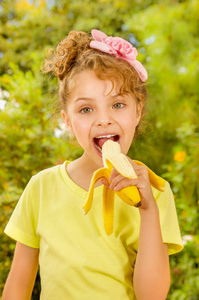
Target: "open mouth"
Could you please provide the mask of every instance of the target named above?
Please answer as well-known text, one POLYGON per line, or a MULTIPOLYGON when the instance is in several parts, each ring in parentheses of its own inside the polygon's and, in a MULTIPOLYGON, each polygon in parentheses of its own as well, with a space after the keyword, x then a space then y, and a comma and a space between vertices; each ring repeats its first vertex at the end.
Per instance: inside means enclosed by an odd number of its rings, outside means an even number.
POLYGON ((95 137, 94 140, 93 138, 95 147, 101 154, 102 152, 102 147, 104 143, 108 140, 111 140, 117 142, 119 141, 119 135, 115 135, 109 134, 111 135, 106 135, 95 137))

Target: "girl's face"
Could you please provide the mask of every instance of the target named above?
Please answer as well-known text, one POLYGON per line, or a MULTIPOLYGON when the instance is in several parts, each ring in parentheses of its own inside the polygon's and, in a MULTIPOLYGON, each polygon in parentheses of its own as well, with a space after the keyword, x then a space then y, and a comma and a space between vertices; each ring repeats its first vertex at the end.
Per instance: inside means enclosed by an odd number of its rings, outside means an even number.
POLYGON ((111 92, 112 84, 109 80, 99 80, 92 69, 80 73, 77 78, 77 83, 70 95, 67 105, 67 111, 62 110, 62 116, 71 133, 73 133, 81 146, 84 150, 83 158, 89 163, 93 163, 97 167, 102 167, 101 151, 102 145, 107 139, 111 139, 120 143, 122 152, 126 155, 134 137, 135 129, 139 122, 141 114, 142 106, 137 104, 135 98, 131 95, 119 95, 119 90, 120 86, 116 86, 111 92))

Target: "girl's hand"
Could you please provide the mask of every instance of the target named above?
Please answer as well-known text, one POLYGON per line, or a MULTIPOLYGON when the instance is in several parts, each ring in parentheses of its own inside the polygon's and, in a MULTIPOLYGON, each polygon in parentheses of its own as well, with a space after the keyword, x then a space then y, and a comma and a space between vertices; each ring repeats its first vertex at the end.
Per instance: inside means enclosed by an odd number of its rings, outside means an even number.
POLYGON ((157 206, 152 191, 150 182, 147 168, 144 166, 140 166, 138 165, 129 158, 128 158, 134 169, 137 175, 138 179, 129 179, 123 176, 119 173, 113 168, 110 178, 111 184, 109 185, 106 179, 102 179, 102 183, 111 189, 118 191, 126 187, 131 185, 133 186, 137 186, 141 199, 141 204, 140 209, 148 209, 157 206))

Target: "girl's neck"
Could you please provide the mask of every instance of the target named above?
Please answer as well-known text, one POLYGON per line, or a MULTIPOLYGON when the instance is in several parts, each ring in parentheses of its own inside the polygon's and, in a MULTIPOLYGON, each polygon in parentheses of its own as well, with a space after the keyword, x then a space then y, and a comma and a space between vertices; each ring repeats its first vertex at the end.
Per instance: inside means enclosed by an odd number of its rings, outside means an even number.
MULTIPOLYGON (((95 163, 91 163, 90 160, 87 159, 84 154, 79 158, 66 165, 66 171, 71 179, 79 186, 87 191, 88 191, 93 174, 99 168, 95 163)), ((96 187, 100 185, 101 185, 101 181, 100 181, 96 183, 96 187)))

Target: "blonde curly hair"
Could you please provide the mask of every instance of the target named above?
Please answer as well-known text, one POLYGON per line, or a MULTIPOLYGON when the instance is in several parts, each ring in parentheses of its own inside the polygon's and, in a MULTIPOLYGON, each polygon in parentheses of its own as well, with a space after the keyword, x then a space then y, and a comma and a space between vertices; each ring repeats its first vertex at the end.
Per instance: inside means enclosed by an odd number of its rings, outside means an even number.
MULTIPOLYGON (((86 33, 81 31, 71 31, 57 46, 55 51, 50 49, 49 59, 46 60, 44 66, 44 73, 52 72, 58 78, 59 88, 59 107, 62 109, 67 109, 67 101, 71 92, 76 85, 78 75, 82 72, 88 70, 93 70, 98 78, 102 80, 110 80, 112 83, 112 90, 116 82, 120 82, 121 84, 119 92, 122 94, 127 93, 133 94, 139 104, 140 101, 144 109, 144 107, 147 95, 147 91, 144 83, 140 79, 137 72, 135 70, 128 62, 117 58, 113 55, 105 53, 99 50, 93 49, 90 46, 90 42, 94 39, 86 33)), ((142 117, 146 111, 142 108, 142 117)))

